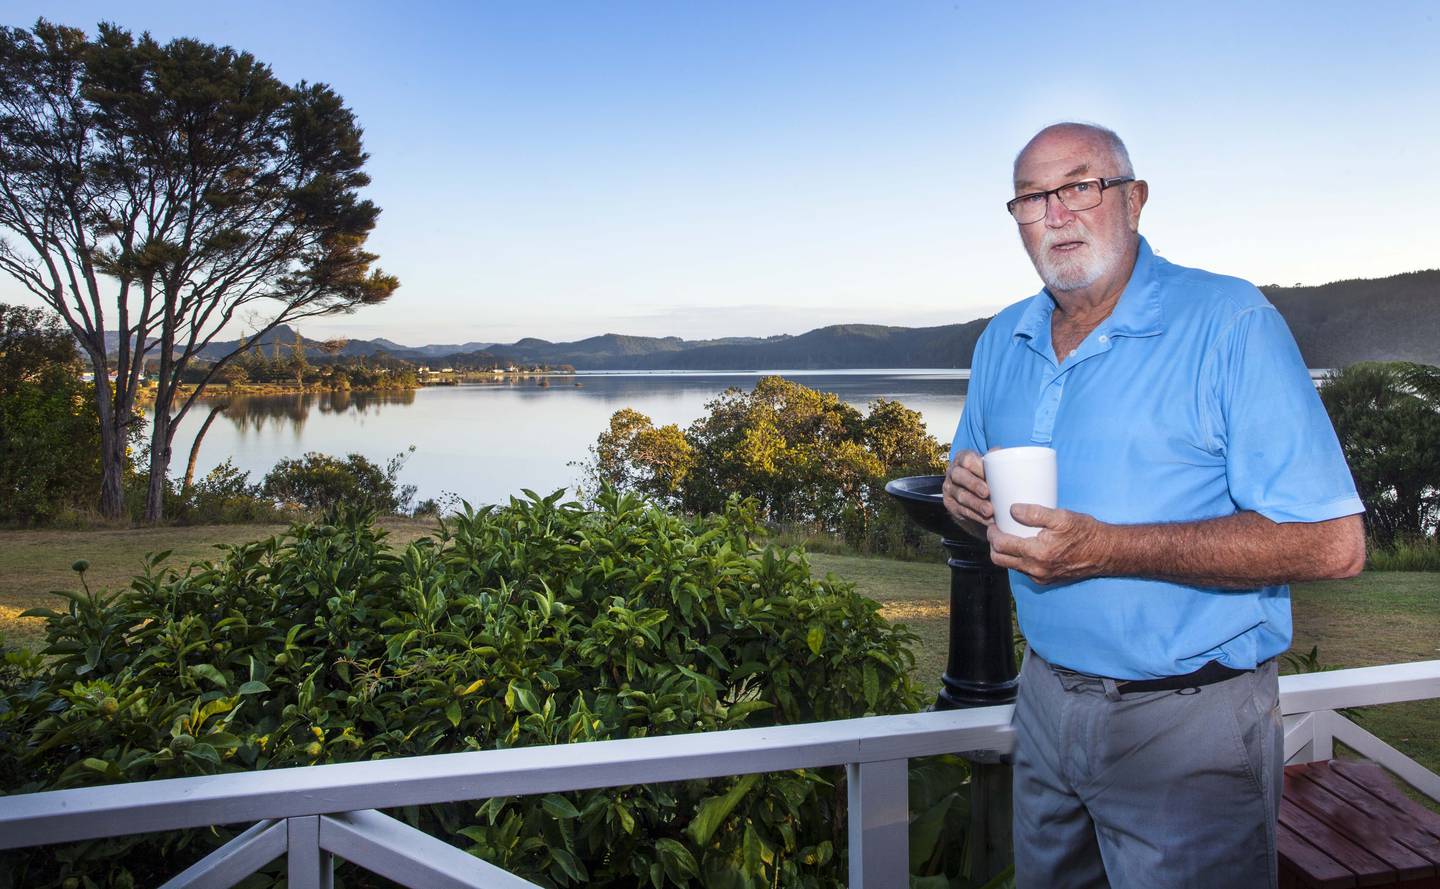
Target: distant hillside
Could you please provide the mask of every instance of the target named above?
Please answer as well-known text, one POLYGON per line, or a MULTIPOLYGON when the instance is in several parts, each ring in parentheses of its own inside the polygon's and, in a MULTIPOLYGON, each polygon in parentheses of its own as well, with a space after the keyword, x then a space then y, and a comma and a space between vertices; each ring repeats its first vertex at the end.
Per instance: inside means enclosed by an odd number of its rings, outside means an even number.
POLYGON ((1261 289, 1287 319, 1309 367, 1342 367, 1364 360, 1407 360, 1440 366, 1440 270, 1427 270, 1376 279, 1355 279, 1311 287, 1266 286, 1261 289))
POLYGON ((774 368, 801 369, 904 367, 968 367, 975 343, 988 320, 982 319, 962 324, 923 328, 911 328, 870 325, 839 325, 822 328, 797 336, 763 342, 698 346, 676 354, 642 356, 627 362, 615 369, 675 369, 696 370, 713 369, 746 370, 774 368))
MULTIPOLYGON (((912 367, 969 368, 976 341, 990 319, 984 318, 963 323, 922 328, 853 324, 823 327, 798 336, 703 340, 606 334, 568 343, 526 337, 511 344, 476 342, 409 347, 386 339, 348 341, 340 357, 386 354, 422 365, 468 367, 495 365, 569 365, 582 370, 729 370, 912 367)), ((1362 360, 1407 360, 1440 366, 1440 270, 1427 270, 1378 279, 1342 281, 1314 287, 1261 287, 1289 323, 1309 367, 1342 367, 1362 360)), ((283 325, 263 337, 259 345, 269 354, 277 343, 285 350, 295 341, 295 331, 283 325)), ((212 344, 202 355, 213 358, 231 351, 238 340, 212 344)), ((321 358, 320 341, 304 339, 312 361, 321 358)))

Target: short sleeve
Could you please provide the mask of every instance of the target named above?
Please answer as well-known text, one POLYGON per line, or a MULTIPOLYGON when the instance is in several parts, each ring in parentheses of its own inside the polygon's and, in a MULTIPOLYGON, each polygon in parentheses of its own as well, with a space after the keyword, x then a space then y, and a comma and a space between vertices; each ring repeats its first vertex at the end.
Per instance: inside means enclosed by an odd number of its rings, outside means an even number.
POLYGON ((988 351, 989 327, 978 340, 971 362, 971 374, 967 387, 965 404, 952 442, 949 459, 953 460, 956 453, 962 450, 972 450, 984 455, 989 450, 985 433, 983 403, 988 351))
POLYGON ((1277 310, 1267 303, 1241 309, 1215 344, 1211 362, 1215 430, 1224 450, 1231 499, 1240 510, 1255 511, 1276 522, 1318 522, 1364 512, 1331 423, 1291 333, 1277 310))

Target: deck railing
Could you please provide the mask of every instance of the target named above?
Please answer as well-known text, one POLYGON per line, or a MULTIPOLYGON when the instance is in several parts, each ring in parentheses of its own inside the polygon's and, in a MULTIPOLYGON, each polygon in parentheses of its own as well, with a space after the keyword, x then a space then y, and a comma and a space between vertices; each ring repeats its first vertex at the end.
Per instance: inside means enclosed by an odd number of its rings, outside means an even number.
MULTIPOLYGON (((888 889, 908 885, 908 759, 939 754, 1008 750, 1012 744, 1009 705, 977 709, 867 718, 789 726, 418 757, 144 782, 0 797, 0 850, 104 837, 252 822, 244 833, 164 884, 165 889, 229 887, 286 853, 290 889, 328 889, 336 857, 415 889, 519 889, 535 885, 377 811, 386 808, 844 765, 847 771, 849 799, 849 878, 853 889, 888 889)), ((1440 778, 1335 711, 1340 709, 1440 697, 1440 660, 1282 677, 1280 681, 1286 757, 1291 763, 1330 757, 1335 740, 1378 762, 1439 802, 1440 778)))

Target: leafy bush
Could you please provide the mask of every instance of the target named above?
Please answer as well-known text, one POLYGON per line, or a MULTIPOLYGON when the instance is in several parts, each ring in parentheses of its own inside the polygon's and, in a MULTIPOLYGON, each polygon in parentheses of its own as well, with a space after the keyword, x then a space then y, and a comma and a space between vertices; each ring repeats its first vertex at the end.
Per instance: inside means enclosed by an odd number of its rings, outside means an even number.
MULTIPOLYGON (((685 521, 630 496, 602 489, 591 511, 553 496, 464 512, 400 552, 387 549, 383 532, 354 515, 293 527, 285 535, 227 549, 221 559, 178 570, 160 566, 163 554, 126 591, 70 594, 66 613, 48 613, 45 654, 14 654, 0 701, 0 780, 9 794, 102 783, 393 757, 804 722, 919 709, 920 695, 909 679, 911 634, 880 619, 877 606, 834 578, 813 579, 803 552, 763 546, 753 508, 733 500, 713 517, 685 521)), ((420 808, 405 817, 542 886, 841 887, 844 790, 835 769, 609 789, 420 808)), ((233 834, 220 830, 137 837, 16 853, 0 865, 20 885, 45 888, 82 874, 100 885, 153 885, 233 834)), ((280 885, 279 869, 259 884, 280 885)), ((371 885, 354 873, 345 885, 371 885)))
POLYGON ((1353 365, 1328 377, 1319 391, 1339 439, 1364 507, 1368 534, 1383 547, 1401 539, 1435 536, 1440 518, 1440 385, 1436 385, 1438 370, 1421 365, 1371 362, 1353 365))
POLYGON ((731 387, 707 405, 708 413, 683 430, 674 424, 656 428, 648 417, 630 408, 614 413, 609 428, 599 436, 585 468, 591 487, 607 484, 640 493, 684 512, 702 514, 718 510, 732 493, 756 499, 762 518, 793 533, 837 535, 852 547, 868 552, 893 553, 915 550, 928 535, 914 527, 883 492, 884 482, 896 477, 941 472, 946 449, 926 432, 921 415, 895 401, 875 399, 866 415, 832 395, 774 376, 760 379, 751 392, 731 387))
POLYGON ((261 485, 249 483, 249 473, 235 467, 232 460, 227 459, 194 484, 187 500, 178 511, 166 513, 186 522, 224 524, 283 520, 285 516, 264 494, 261 485))
POLYGON ((92 386, 79 380, 80 366, 73 339, 55 314, 38 310, 0 304, 0 522, 44 524, 93 506, 98 500, 100 485, 100 425, 92 386))
POLYGON ((391 459, 383 469, 360 454, 350 454, 344 460, 321 453, 309 452, 299 459, 281 459, 261 483, 264 494, 281 502, 307 508, 325 510, 342 504, 389 514, 406 512, 416 489, 414 485, 398 486, 397 475, 414 448, 413 444, 408 450, 391 459))

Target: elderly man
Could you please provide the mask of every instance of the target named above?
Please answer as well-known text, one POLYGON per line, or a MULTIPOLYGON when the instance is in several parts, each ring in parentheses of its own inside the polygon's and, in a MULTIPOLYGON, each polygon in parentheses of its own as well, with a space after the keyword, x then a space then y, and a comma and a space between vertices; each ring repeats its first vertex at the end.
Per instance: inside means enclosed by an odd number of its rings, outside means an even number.
POLYGON ((987 536, 995 563, 1009 569, 1021 628, 1029 643, 1016 709, 1014 835, 1018 887, 1260 887, 1276 884, 1275 825, 1283 763, 1275 659, 1292 640, 1287 582, 1352 576, 1364 566, 1362 508, 1331 427, 1288 328, 1260 291, 1245 281, 1172 264, 1156 255, 1137 229, 1149 186, 1134 176, 1126 149, 1113 131, 1068 123, 1045 128, 1024 147, 1014 163, 1015 198, 1007 205, 1045 289, 996 315, 976 346, 967 400, 955 437, 945 484, 946 507, 976 534, 987 536), (1011 517, 1041 530, 1033 539, 1009 535, 996 528, 980 455, 993 448, 1044 444, 1057 450, 1060 509, 1017 504, 1011 517))

